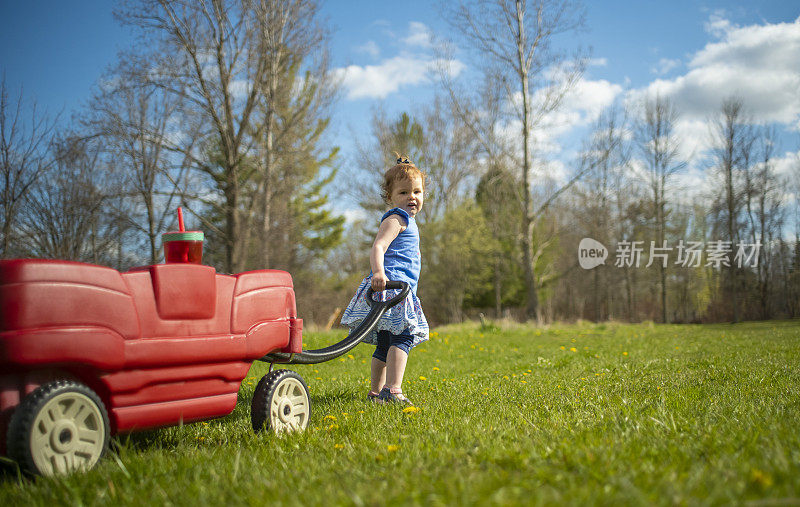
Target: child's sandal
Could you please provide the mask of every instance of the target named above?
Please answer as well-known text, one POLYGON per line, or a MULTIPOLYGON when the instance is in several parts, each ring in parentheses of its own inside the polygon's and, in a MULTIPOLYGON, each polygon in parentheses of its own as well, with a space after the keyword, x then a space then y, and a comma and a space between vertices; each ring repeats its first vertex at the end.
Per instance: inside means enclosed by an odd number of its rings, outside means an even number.
POLYGON ((379 393, 377 393, 373 391, 369 391, 367 398, 369 402, 377 402, 379 398, 379 393))
POLYGON ((399 390, 393 392, 389 387, 384 387, 381 391, 378 396, 378 401, 382 403, 402 403, 410 405, 414 404, 399 390))

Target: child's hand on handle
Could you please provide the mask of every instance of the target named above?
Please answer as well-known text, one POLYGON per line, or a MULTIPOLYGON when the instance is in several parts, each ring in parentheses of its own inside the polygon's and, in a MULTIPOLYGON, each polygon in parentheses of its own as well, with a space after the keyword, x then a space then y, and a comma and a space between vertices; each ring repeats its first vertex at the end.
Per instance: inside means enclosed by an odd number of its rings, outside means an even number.
POLYGON ((388 281, 388 277, 383 273, 375 273, 372 278, 371 285, 373 291, 378 292, 385 290, 387 281, 388 281))

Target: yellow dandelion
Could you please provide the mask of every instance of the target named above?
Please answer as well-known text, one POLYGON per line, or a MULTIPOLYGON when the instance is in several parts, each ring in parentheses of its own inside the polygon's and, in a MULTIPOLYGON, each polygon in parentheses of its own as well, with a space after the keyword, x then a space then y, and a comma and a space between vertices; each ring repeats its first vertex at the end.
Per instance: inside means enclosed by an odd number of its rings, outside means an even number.
POLYGON ((768 474, 762 471, 754 468, 751 472, 751 481, 757 483, 762 487, 770 487, 773 483, 772 477, 768 474))
POLYGON ((566 349, 565 346, 561 346, 560 348, 561 350, 565 350, 566 349))
POLYGON ((433 367, 433 371, 440 371, 440 368, 436 367, 433 367))
POLYGON ((419 380, 423 381, 427 380, 427 378, 423 376, 421 376, 420 375, 419 380))
POLYGON ((415 406, 410 406, 405 408, 401 411, 404 413, 416 413, 420 411, 420 408, 415 406))
POLYGON ((334 447, 334 449, 343 449, 344 447, 344 445, 342 444, 335 444, 334 447))
POLYGON ((625 356, 629 355, 628 354, 628 352, 624 351, 622 354, 625 356))
POLYGON ((332 415, 328 414, 330 415, 326 415, 323 420, 328 420, 335 421, 337 420, 336 416, 332 415))
POLYGON ((334 424, 329 425, 326 429, 326 430, 331 431, 339 428, 339 425, 334 423, 334 424))
POLYGON ((350 359, 354 359, 354 356, 352 354, 348 354, 347 357, 350 359))
POLYGON ((526 384, 527 382, 528 381, 522 380, 521 379, 521 383, 526 384))
POLYGON ((504 374, 503 379, 508 380, 509 380, 509 378, 506 374, 505 376, 504 374))
POLYGON ((578 350, 574 347, 571 347, 570 350, 571 352, 575 352, 578 350))
POLYGON ((400 446, 399 445, 389 444, 391 445, 387 445, 387 451, 390 452, 394 452, 398 450, 399 450, 400 446))

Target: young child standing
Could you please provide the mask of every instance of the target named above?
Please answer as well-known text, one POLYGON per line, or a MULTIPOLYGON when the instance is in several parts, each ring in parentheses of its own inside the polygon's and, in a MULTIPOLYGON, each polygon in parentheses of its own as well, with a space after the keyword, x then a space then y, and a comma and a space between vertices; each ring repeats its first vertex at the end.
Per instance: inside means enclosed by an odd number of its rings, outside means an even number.
POLYGON ((403 395, 401 387, 409 353, 414 346, 428 339, 429 327, 416 294, 421 264, 419 232, 414 218, 423 206, 425 174, 406 158, 398 156, 395 165, 385 172, 382 184, 382 198, 392 208, 384 214, 370 253, 371 272, 362 281, 342 317, 342 324, 354 328, 364 319, 371 307, 365 296, 369 286, 383 302, 401 292, 396 289, 384 291, 387 280, 405 281, 412 287, 406 299, 388 310, 364 342, 377 345, 371 361, 371 388, 367 398, 381 402, 398 402, 411 404, 410 400, 403 395))

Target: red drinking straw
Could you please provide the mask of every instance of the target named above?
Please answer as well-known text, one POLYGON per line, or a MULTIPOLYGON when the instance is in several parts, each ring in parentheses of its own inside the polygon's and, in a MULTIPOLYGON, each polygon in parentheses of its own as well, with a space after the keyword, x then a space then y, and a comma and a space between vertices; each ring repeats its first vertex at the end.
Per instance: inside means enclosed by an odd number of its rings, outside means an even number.
POLYGON ((184 222, 183 218, 182 209, 181 207, 177 207, 179 231, 184 233, 185 229, 184 222))

